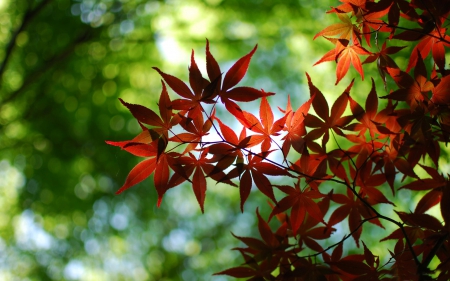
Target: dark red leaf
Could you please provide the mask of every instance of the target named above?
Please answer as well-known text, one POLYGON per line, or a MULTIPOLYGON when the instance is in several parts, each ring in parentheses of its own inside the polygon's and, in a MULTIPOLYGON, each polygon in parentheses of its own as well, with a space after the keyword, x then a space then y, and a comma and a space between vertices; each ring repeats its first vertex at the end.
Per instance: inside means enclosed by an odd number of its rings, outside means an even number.
POLYGON ((361 261, 345 260, 341 260, 341 261, 334 263, 333 264, 337 266, 337 267, 345 272, 349 273, 353 275, 361 275, 365 274, 370 273, 371 270, 370 270, 369 266, 361 261))
MULTIPOLYGON (((221 77, 222 73, 219 66, 217 62, 210 52, 209 43, 208 39, 207 41, 206 39, 207 44, 206 45, 206 65, 208 76, 211 82, 213 81, 217 81, 217 78, 221 77)), ((221 86, 221 82, 222 81, 218 80, 218 88, 222 87, 221 86)))
POLYGON ((264 91, 249 87, 236 87, 226 92, 221 94, 221 97, 237 101, 246 102, 252 101, 257 99, 260 98, 272 95, 274 95, 274 93, 268 92, 264 92, 264 91))
POLYGON ((237 278, 243 278, 255 276, 257 274, 255 270, 251 268, 247 267, 235 267, 216 273, 213 274, 216 275, 228 275, 237 278))
POLYGON ((131 104, 126 102, 119 98, 120 102, 127 107, 136 119, 140 122, 153 126, 161 126, 163 123, 158 115, 153 111, 143 106, 135 104, 131 104))
POLYGON ((246 73, 251 59, 257 48, 257 44, 250 53, 241 58, 229 69, 224 78, 222 90, 226 91, 231 88, 238 84, 240 80, 244 77, 246 73))
POLYGON ((189 99, 193 99, 194 95, 185 83, 176 77, 165 73, 160 70, 160 69, 156 67, 152 67, 163 77, 164 80, 169 86, 173 90, 179 95, 184 98, 189 99))

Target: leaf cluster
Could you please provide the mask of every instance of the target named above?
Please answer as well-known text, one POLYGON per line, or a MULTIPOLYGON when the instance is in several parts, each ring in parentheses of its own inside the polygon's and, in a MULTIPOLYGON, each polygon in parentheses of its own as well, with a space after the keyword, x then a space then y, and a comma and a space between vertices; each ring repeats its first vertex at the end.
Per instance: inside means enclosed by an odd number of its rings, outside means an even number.
POLYGON ((208 180, 239 188, 242 212, 253 185, 268 198, 273 210, 266 222, 257 210, 258 228, 262 239, 235 236, 246 246, 234 249, 241 253, 245 261, 243 265, 216 273, 253 280, 429 280, 433 272, 439 281, 449 279, 450 182, 439 170, 440 146, 450 140, 450 113, 449 72, 445 68, 445 47, 449 47, 447 29, 450 1, 341 0, 342 4, 328 12, 338 16, 341 22, 325 28, 315 36, 323 36, 336 46, 317 62, 336 61, 336 85, 346 75, 351 63, 364 78, 363 64, 376 63, 382 80, 392 79, 397 87, 387 95, 379 97, 374 80, 364 105, 359 104, 350 94, 354 81, 332 102, 328 102, 307 73, 310 98, 295 110, 289 100, 284 109, 274 110, 267 99, 275 93, 238 85, 245 75, 257 47, 241 58, 224 74, 210 51, 209 42, 206 43, 206 77, 200 72, 192 52, 189 70, 189 86, 178 78, 155 68, 162 78, 162 90, 158 104, 159 114, 146 107, 121 101, 139 122, 142 132, 132 140, 108 143, 145 159, 134 167, 117 193, 121 193, 152 175, 158 195, 158 206, 167 190, 189 182, 203 213, 208 180), (385 265, 360 238, 367 222, 384 229, 383 223, 394 224, 396 230, 379 241, 395 240, 395 248, 386 250, 391 256, 385 265), (391 56, 403 48, 387 45, 389 39, 416 43, 411 52, 408 65, 403 71, 391 56), (395 206, 393 202, 400 189, 425 192, 412 212, 404 206, 395 206), (337 243, 326 247, 317 241, 329 238, 340 223, 347 223, 350 233, 337 243), (239 130, 232 129, 216 116, 216 110, 224 109, 242 125, 239 130), (360 254, 344 254, 343 242, 351 237, 357 247, 363 246, 360 254), (241 107, 241 103, 260 100, 259 117, 241 107), (440 208, 443 221, 426 212, 436 205, 440 208), (281 223, 274 232, 268 223, 275 216, 281 223), (405 28, 399 25, 400 19, 416 24, 416 28, 405 28), (394 205, 396 215, 384 211, 383 204, 394 205), (423 60, 432 53, 433 67, 427 68, 423 60), (388 38, 379 49, 378 36, 385 32, 388 38), (431 176, 423 179, 416 173, 420 167, 431 176), (179 96, 176 100, 169 97, 166 84, 179 96), (379 110, 378 98, 387 99, 387 105, 379 110), (430 261, 437 256, 438 267, 429 269, 430 261), (371 51, 362 44, 371 45, 374 38, 376 51, 371 51), (286 179, 283 185, 275 184, 274 177, 286 179), (306 248, 317 253, 311 255, 301 254, 306 248), (333 142, 338 148, 330 150, 328 144, 333 142), (280 118, 276 119, 273 111, 279 111, 280 118), (340 146, 345 141, 351 144, 347 147, 340 146), (362 64, 360 56, 368 56, 362 64))

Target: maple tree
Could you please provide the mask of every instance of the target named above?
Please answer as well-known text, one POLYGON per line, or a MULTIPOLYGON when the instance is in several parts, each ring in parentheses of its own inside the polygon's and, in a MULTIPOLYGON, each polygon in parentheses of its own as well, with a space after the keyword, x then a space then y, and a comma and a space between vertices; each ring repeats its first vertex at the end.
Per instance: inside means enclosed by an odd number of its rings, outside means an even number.
POLYGON ((450 47, 450 39, 447 28, 450 11, 450 1, 428 0, 382 0, 377 2, 369 0, 341 0, 342 4, 328 11, 341 21, 318 32, 314 39, 323 37, 335 45, 316 64, 329 61, 336 62, 336 85, 346 76, 351 64, 364 80, 363 64, 376 64, 384 85, 376 85, 373 78, 364 107, 351 96, 354 81, 330 104, 307 73, 310 98, 297 109, 293 108, 289 99, 285 109, 278 108, 282 118, 276 119, 268 98, 275 93, 239 85, 257 48, 240 58, 224 75, 206 42, 206 79, 200 72, 192 52, 189 70, 189 85, 155 67, 162 78, 162 90, 158 104, 159 114, 146 107, 121 101, 138 121, 143 131, 130 141, 106 142, 144 159, 131 170, 124 184, 116 193, 122 192, 152 175, 158 195, 158 207, 167 190, 186 182, 190 184, 203 213, 208 180, 239 188, 242 212, 253 185, 268 198, 272 211, 266 220, 256 211, 261 239, 236 236, 245 246, 236 248, 244 258, 244 264, 216 273, 251 280, 430 280, 448 280, 450 276, 450 179, 440 171, 439 158, 450 137, 450 75, 445 66, 445 48, 450 47), (381 241, 394 240, 395 246, 384 251, 388 261, 383 263, 360 237, 367 222, 382 228, 387 224, 395 225, 395 230, 375 239, 381 241), (408 206, 396 206, 394 202, 402 188, 423 194, 412 212, 408 206), (334 244, 326 245, 317 241, 329 239, 340 224, 348 224, 350 233, 334 244), (406 68, 399 67, 392 56, 408 47, 392 45, 413 43, 406 68), (216 116, 216 111, 224 109, 240 123, 241 129, 232 129, 216 116), (242 103, 260 100, 259 117, 245 110, 242 103), (344 252, 344 243, 351 237, 360 253, 352 254, 344 252), (426 212, 436 205, 440 209, 441 217, 426 212), (280 223, 276 230, 272 230, 269 223, 275 216, 280 223), (177 99, 170 99, 166 84, 178 95, 177 99), (387 213, 382 204, 394 205, 394 213, 387 213), (378 87, 387 88, 388 95, 377 94, 378 87), (387 100, 386 105, 379 110, 379 99, 387 100), (430 177, 420 176, 419 170, 426 172, 430 177))

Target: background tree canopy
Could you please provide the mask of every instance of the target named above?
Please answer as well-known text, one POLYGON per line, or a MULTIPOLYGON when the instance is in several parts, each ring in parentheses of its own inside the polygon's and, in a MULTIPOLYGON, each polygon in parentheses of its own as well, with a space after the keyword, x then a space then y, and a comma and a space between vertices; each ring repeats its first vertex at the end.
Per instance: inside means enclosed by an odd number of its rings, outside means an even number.
MULTIPOLYGON (((151 67, 156 66, 166 72, 186 79, 191 49, 195 51, 198 65, 204 69, 204 54, 205 38, 209 39, 214 55, 224 70, 258 43, 258 48, 243 84, 278 93, 276 102, 283 107, 289 93, 297 105, 309 98, 304 72, 308 71, 318 87, 325 90, 335 83, 332 63, 311 67, 331 47, 322 41, 312 42, 313 36, 332 21, 324 13, 335 1, 288 0, 278 4, 273 1, 203 0, 142 1, 138 0, 77 0, 0 1, 0 280, 210 280, 212 274, 236 264, 237 254, 229 250, 240 243, 229 232, 242 236, 251 236, 255 225, 254 211, 258 205, 266 213, 270 211, 264 199, 253 193, 245 208, 246 212, 240 214, 238 189, 219 186, 208 189, 205 212, 202 216, 194 196, 187 186, 167 194, 160 209, 156 208, 156 193, 149 179, 118 196, 114 194, 138 160, 105 144, 105 140, 130 139, 140 130, 138 124, 118 98, 156 108, 161 86, 160 77, 151 67)), ((345 81, 335 90, 340 93, 345 86, 345 81)), ((222 275, 213 280, 226 280, 222 275)))

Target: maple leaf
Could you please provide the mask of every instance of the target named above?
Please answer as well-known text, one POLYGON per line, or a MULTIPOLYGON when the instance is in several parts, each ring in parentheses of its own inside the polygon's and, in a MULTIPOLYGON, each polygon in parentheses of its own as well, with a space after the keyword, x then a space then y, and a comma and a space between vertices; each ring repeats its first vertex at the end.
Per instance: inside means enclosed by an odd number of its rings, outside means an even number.
MULTIPOLYGON (((214 169, 218 171, 224 171, 234 163, 237 161, 237 163, 242 163, 244 158, 241 148, 245 148, 246 146, 245 142, 246 136, 245 128, 243 128, 239 137, 239 139, 233 130, 222 122, 221 120, 216 117, 214 118, 219 124, 221 136, 225 142, 215 143, 208 146, 209 152, 212 156, 211 160, 214 160, 216 163, 214 169)), ((230 178, 227 175, 224 179, 220 179, 219 182, 230 178)))
POLYGON ((311 258, 307 259, 303 258, 301 259, 296 259, 293 264, 294 270, 291 272, 287 272, 281 276, 281 280, 328 280, 328 277, 337 273, 328 267, 322 264, 314 262, 311 258))
POLYGON ((354 168, 359 169, 364 165, 368 164, 372 164, 372 162, 377 155, 375 152, 380 150, 383 148, 384 144, 378 141, 370 140, 366 140, 366 137, 363 135, 351 135, 347 135, 347 139, 355 144, 347 150, 350 156, 356 156, 356 160, 353 164, 354 168))
POLYGON ((128 141, 121 141, 117 142, 111 141, 106 141, 107 144, 119 147, 124 150, 136 156, 144 157, 148 157, 155 156, 159 153, 160 154, 165 147, 165 144, 160 146, 161 135, 154 130, 150 129, 145 129, 133 139, 128 141))
POLYGON ((332 129, 337 134, 342 136, 345 134, 341 131, 341 127, 345 126, 352 120, 353 116, 347 116, 341 117, 347 107, 348 99, 348 94, 353 84, 353 80, 344 92, 340 95, 331 108, 331 115, 329 112, 328 104, 325 98, 319 89, 316 88, 312 83, 308 73, 307 75, 309 88, 311 97, 315 96, 312 102, 313 107, 317 114, 322 120, 315 116, 309 114, 305 117, 304 122, 307 127, 314 128, 307 135, 308 140, 315 140, 323 135, 322 146, 324 148, 329 139, 329 130, 332 129))
POLYGON ((121 193, 127 189, 139 183, 144 180, 148 177, 155 171, 156 165, 156 157, 152 158, 151 158, 144 160, 136 165, 130 172, 125 182, 122 186, 116 193, 116 194, 120 194, 121 193))
POLYGON ((288 195, 279 201, 275 206, 270 215, 269 220, 275 215, 285 211, 291 208, 290 219, 291 224, 294 235, 297 235, 298 231, 304 220, 306 215, 307 214, 318 221, 325 223, 323 219, 323 215, 320 209, 313 199, 318 199, 324 197, 324 195, 317 191, 308 187, 303 190, 300 188, 299 181, 293 187, 284 185, 282 186, 275 186, 279 189, 288 195))
POLYGON ((351 12, 355 15, 359 14, 367 9, 366 7, 367 1, 365 0, 340 0, 340 2, 344 3, 336 7, 326 12, 329 13, 347 13, 351 12))
POLYGON ((192 188, 199 204, 203 214, 204 211, 204 202, 207 188, 206 181, 206 177, 209 177, 218 182, 226 183, 233 186, 237 186, 231 182, 223 171, 223 170, 215 168, 217 160, 213 157, 209 158, 209 147, 207 147, 202 149, 197 158, 193 153, 189 152, 184 156, 179 157, 176 159, 172 159, 169 165, 175 172, 168 184, 169 188, 177 185, 186 180, 192 184, 192 188))
POLYGON ((449 75, 442 78, 437 85, 433 88, 432 93, 431 101, 436 104, 441 105, 449 105, 450 103, 450 75, 449 75))
POLYGON ((419 16, 412 5, 408 1, 404 0, 381 0, 373 4, 371 8, 372 11, 382 11, 388 9, 388 21, 389 25, 392 29, 392 34, 395 30, 395 27, 399 26, 400 12, 402 12, 402 16, 411 19, 418 19, 419 16))
POLYGON ((302 105, 294 112, 291 105, 290 101, 290 97, 288 97, 288 102, 286 108, 287 109, 283 111, 286 115, 286 119, 285 126, 283 130, 289 132, 281 139, 284 141, 282 145, 282 149, 283 155, 285 159, 289 153, 290 148, 293 147, 297 152, 302 153, 303 151, 304 140, 302 137, 306 135, 306 131, 304 121, 305 117, 308 113, 312 102, 315 96, 314 93, 309 100, 302 105))
POLYGON ((337 61, 336 75, 337 79, 335 84, 337 85, 341 79, 345 76, 349 69, 351 63, 358 72, 364 81, 364 75, 361 62, 358 55, 371 55, 372 53, 363 48, 357 41, 351 45, 348 40, 344 39, 340 39, 335 41, 335 48, 327 53, 318 61, 314 65, 320 64, 320 63, 328 61, 337 61))
POLYGON ((398 212, 396 211, 397 214, 404 223, 410 226, 414 227, 418 227, 431 230, 435 232, 439 232, 445 229, 443 227, 441 222, 436 218, 435 217, 428 214, 412 213, 398 212))
MULTIPOLYGON (((418 53, 423 58, 427 57, 431 51, 435 63, 442 72, 445 67, 445 47, 450 47, 450 36, 446 34, 448 29, 440 27, 441 23, 433 18, 421 25, 424 27, 421 29, 408 30, 394 36, 393 38, 408 41, 415 41, 420 39, 420 42, 416 45, 412 51, 406 71, 407 72, 415 65, 418 58, 419 58, 418 53)), ((422 18, 427 16, 422 15, 422 18)), ((420 19, 418 23, 421 23, 420 19)))
MULTIPOLYGON (((371 46, 371 37, 372 33, 371 30, 378 32, 392 32, 392 28, 388 27, 383 20, 379 19, 388 13, 389 7, 385 9, 380 11, 374 11, 370 9, 367 11, 361 11, 358 15, 359 28, 361 30, 366 42, 369 47, 371 46)), ((364 1, 364 4, 369 2, 364 1)))
POLYGON ((396 205, 388 200, 385 196, 379 189, 379 187, 386 182, 386 177, 382 174, 377 174, 373 173, 371 162, 365 162, 358 170, 358 174, 352 166, 350 166, 350 173, 353 179, 355 179, 355 186, 360 187, 360 196, 366 198, 366 202, 372 205, 381 203, 390 204, 394 206, 396 205))
MULTIPOLYGON (((306 181, 312 188, 317 190, 320 183, 332 177, 326 174, 326 166, 327 155, 326 153, 318 154, 310 154, 305 147, 301 157, 295 162, 291 164, 291 170, 295 172, 299 175, 298 178, 305 178, 306 181)), ((313 144, 313 142, 310 143, 313 144)))
POLYGON ((183 157, 183 159, 179 159, 177 162, 182 165, 185 172, 184 177, 190 177, 192 172, 192 179, 190 180, 192 183, 192 188, 199 204, 201 209, 202 213, 204 212, 204 202, 207 188, 206 183, 206 179, 204 173, 205 169, 208 170, 212 170, 212 166, 206 157, 208 150, 204 149, 201 153, 198 159, 191 153, 188 153, 188 157, 183 157))
POLYGON ((347 40, 339 40, 337 44, 341 44, 344 48, 337 53, 336 54, 335 59, 337 62, 336 73, 337 79, 335 84, 337 85, 341 79, 345 76, 348 71, 351 63, 356 70, 357 70, 363 81, 364 79, 364 75, 361 62, 358 55, 370 55, 371 53, 364 48, 358 44, 350 45, 347 40))
MULTIPOLYGON (((235 62, 225 75, 223 83, 217 82, 215 91, 217 91, 222 102, 228 111, 241 121, 246 122, 241 108, 235 103, 236 101, 243 102, 249 102, 267 96, 274 95, 274 93, 267 92, 249 87, 235 87, 242 79, 245 75, 249 66, 251 59, 257 48, 257 44, 252 51, 235 62)), ((206 60, 208 76, 213 81, 220 80, 222 76, 222 73, 219 66, 211 53, 209 49, 209 41, 207 41, 206 52, 206 60)), ((246 123, 248 127, 252 125, 246 123)))
POLYGON ((228 71, 225 75, 223 82, 221 81, 222 77, 222 73, 219 66, 209 50, 209 42, 207 39, 206 52, 206 60, 208 76, 210 81, 206 80, 202 75, 194 59, 194 51, 191 55, 191 65, 189 68, 189 79, 192 90, 182 81, 176 77, 162 72, 158 67, 153 67, 163 78, 166 83, 183 99, 174 100, 172 105, 173 109, 182 110, 188 110, 188 116, 193 119, 202 113, 202 109, 201 102, 210 103, 215 103, 214 98, 220 96, 221 101, 225 104, 227 110, 239 119, 244 120, 241 108, 233 101, 242 101, 246 102, 274 94, 262 91, 249 87, 235 87, 242 79, 246 73, 251 59, 256 50, 256 45, 251 52, 238 60, 228 71))
MULTIPOLYGON (((303 244, 309 248, 313 250, 319 252, 323 252, 323 247, 316 241, 327 239, 331 236, 332 232, 336 230, 336 229, 326 226, 317 226, 321 221, 317 220, 307 213, 301 225, 298 229, 298 243, 301 248, 303 244)), ((317 204, 322 214, 326 214, 328 211, 330 203, 330 196, 324 196, 317 204)), ((288 216, 290 222, 292 221, 288 216)))
POLYGON ((389 55, 394 54, 406 47, 404 46, 396 46, 386 47, 386 42, 384 42, 381 50, 382 51, 371 54, 363 63, 363 64, 370 63, 377 61, 377 67, 384 84, 384 85, 386 89, 386 74, 388 74, 388 68, 398 68, 397 64, 394 61, 389 55))
POLYGON ((353 24, 349 16, 345 14, 337 13, 338 18, 340 19, 341 23, 333 24, 327 27, 318 33, 314 36, 313 40, 320 36, 329 37, 338 35, 338 39, 345 39, 348 41, 352 40, 354 43, 359 36, 359 32, 357 27, 353 24))
POLYGON ((359 135, 364 135, 367 130, 368 130, 372 140, 375 138, 375 134, 378 134, 380 139, 387 137, 391 134, 395 134, 383 125, 387 119, 388 119, 386 115, 381 112, 381 114, 377 114, 378 108, 378 97, 376 93, 375 83, 372 77, 372 87, 366 100, 365 106, 366 110, 365 110, 355 101, 349 96, 350 107, 355 118, 360 123, 354 123, 349 125, 345 127, 345 130, 359 132, 359 135))
POLYGON ((429 99, 428 94, 434 87, 434 86, 431 82, 427 80, 428 75, 423 61, 421 55, 418 55, 418 57, 414 71, 414 79, 408 74, 396 68, 387 68, 390 75, 394 80, 400 89, 392 92, 387 96, 380 97, 382 98, 387 98, 400 101, 405 101, 410 107, 412 112, 413 111, 424 102, 428 102, 429 99))
POLYGON ((254 182, 256 186, 260 191, 274 202, 277 202, 274 195, 272 185, 266 175, 275 176, 291 176, 286 170, 268 162, 263 161, 270 152, 266 152, 263 154, 248 154, 247 157, 248 163, 237 163, 235 168, 230 171, 228 175, 231 178, 240 177, 240 183, 241 211, 243 211, 243 206, 249 195, 252 187, 252 182, 254 182))
POLYGON ((450 182, 448 179, 445 186, 442 189, 442 196, 440 202, 440 208, 441 214, 444 220, 447 231, 449 231, 450 229, 450 182))
POLYGON ((172 90, 180 96, 185 99, 179 99, 173 102, 172 108, 179 110, 188 110, 191 118, 195 117, 201 113, 201 106, 199 102, 199 96, 194 95, 187 85, 177 77, 167 74, 163 72, 157 67, 153 67, 162 77, 172 90))
POLYGON ((266 97, 261 98, 260 110, 259 113, 261 121, 252 114, 243 110, 243 114, 245 121, 240 120, 243 125, 251 124, 249 129, 258 134, 249 136, 248 139, 247 147, 251 147, 261 143, 261 151, 269 151, 271 146, 272 139, 271 136, 278 136, 280 131, 284 128, 285 125, 286 115, 279 119, 274 122, 274 116, 266 97))
POLYGON ((383 228, 382 224, 372 211, 362 202, 352 192, 349 187, 347 190, 346 195, 340 194, 334 194, 330 195, 331 200, 343 206, 338 207, 331 215, 328 222, 328 224, 330 227, 337 224, 343 220, 348 217, 349 228, 355 241, 357 246, 359 247, 359 239, 361 235, 363 226, 361 223, 362 221, 361 217, 365 219, 370 219, 369 222, 383 228))
POLYGON ((396 177, 397 171, 403 173, 405 177, 408 176, 413 178, 417 178, 417 177, 410 162, 400 156, 398 149, 394 146, 398 140, 399 136, 398 135, 388 144, 384 145, 384 150, 380 149, 379 153, 373 156, 372 159, 376 166, 373 171, 380 169, 385 176, 386 180, 390 187, 393 195, 395 195, 394 181, 396 177))
POLYGON ((379 257, 374 255, 367 247, 363 241, 362 242, 364 250, 364 255, 352 255, 342 259, 337 262, 331 263, 335 266, 345 272, 353 276, 352 280, 362 281, 365 280, 385 280, 383 279, 378 279, 390 271, 384 269, 378 270, 379 264, 380 262, 379 257), (365 263, 362 262, 365 261, 365 263))
MULTIPOLYGON (((430 190, 418 202, 414 213, 419 214, 423 214, 432 207, 441 202, 442 192, 448 184, 447 180, 434 168, 420 165, 432 178, 418 179, 403 186, 399 189, 406 189, 419 191, 426 190, 430 190)), ((441 207, 446 206, 441 203, 441 207)))
POLYGON ((417 265, 414 261, 413 256, 408 246, 404 244, 404 239, 399 239, 396 244, 394 248, 394 252, 389 251, 392 257, 396 261, 392 267, 391 271, 402 280, 409 280, 418 281, 419 279, 417 275, 417 265))
POLYGON ((214 118, 214 111, 210 118, 204 122, 203 121, 204 119, 202 114, 196 115, 195 119, 187 118, 182 115, 179 116, 180 120, 179 124, 185 131, 184 133, 180 133, 175 135, 168 140, 170 141, 176 142, 187 143, 188 144, 186 148, 183 153, 183 154, 188 152, 196 148, 201 142, 203 137, 208 135, 208 133, 212 126, 212 121, 210 120, 214 118))
POLYGON ((269 225, 261 216, 257 208, 258 225, 258 229, 261 236, 262 240, 254 238, 237 236, 233 234, 234 237, 242 241, 247 247, 245 248, 235 248, 235 250, 239 250, 246 261, 244 266, 236 267, 213 274, 216 275, 227 275, 235 277, 258 277, 273 278, 272 274, 276 267, 281 263, 283 259, 289 258, 295 258, 295 251, 288 250, 291 246, 287 238, 286 225, 285 223, 281 225, 275 233, 271 230, 269 225))
MULTIPOLYGON (((163 195, 164 197, 165 192, 173 186, 169 184, 170 171, 169 162, 177 162, 170 159, 174 156, 174 153, 168 154, 165 153, 160 156, 156 165, 154 176, 153 176, 155 188, 158 194, 158 198, 157 205, 159 207, 162 201, 163 195)), ((180 155, 176 154, 176 158, 180 155)))
POLYGON ((339 274, 340 278, 336 276, 330 276, 329 280, 332 281, 348 280, 353 276, 341 270, 336 266, 336 263, 340 261, 342 257, 343 251, 343 243, 339 243, 334 249, 332 254, 330 255, 325 250, 322 254, 322 255, 324 262, 328 264, 333 271, 339 274))
POLYGON ((159 133, 167 139, 168 137, 168 132, 171 128, 179 123, 180 119, 178 115, 173 115, 172 108, 172 103, 168 95, 166 87, 163 81, 162 83, 162 90, 159 101, 158 105, 160 113, 160 117, 152 110, 145 107, 141 105, 131 104, 126 102, 119 98, 120 102, 130 110, 134 117, 138 120, 140 124, 143 123, 152 126, 154 131, 159 133))

